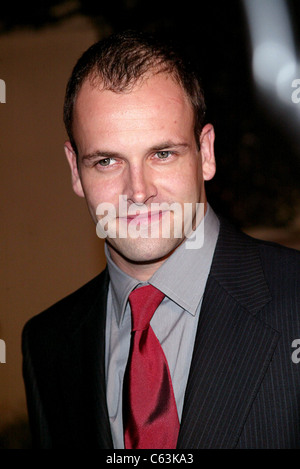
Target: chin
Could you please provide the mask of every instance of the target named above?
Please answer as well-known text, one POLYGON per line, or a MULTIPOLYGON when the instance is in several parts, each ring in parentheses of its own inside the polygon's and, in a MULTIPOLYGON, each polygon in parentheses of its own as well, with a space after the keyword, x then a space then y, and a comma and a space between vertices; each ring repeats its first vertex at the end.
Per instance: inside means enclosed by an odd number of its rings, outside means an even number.
POLYGON ((113 249, 121 256, 132 263, 150 263, 159 261, 168 258, 176 248, 180 245, 183 240, 178 238, 166 239, 162 238, 153 240, 154 239, 148 239, 139 238, 135 239, 111 239, 107 241, 113 249))

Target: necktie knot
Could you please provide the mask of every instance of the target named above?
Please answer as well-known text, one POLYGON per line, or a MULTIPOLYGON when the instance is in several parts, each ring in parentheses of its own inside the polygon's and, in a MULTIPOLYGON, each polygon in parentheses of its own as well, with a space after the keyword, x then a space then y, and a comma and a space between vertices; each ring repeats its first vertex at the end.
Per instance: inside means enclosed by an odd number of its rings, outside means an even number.
POLYGON ((132 320, 132 330, 134 331, 147 329, 149 327, 150 321, 155 311, 164 298, 164 294, 158 289, 151 285, 146 285, 135 290, 131 292, 129 296, 129 300, 131 308, 132 320))

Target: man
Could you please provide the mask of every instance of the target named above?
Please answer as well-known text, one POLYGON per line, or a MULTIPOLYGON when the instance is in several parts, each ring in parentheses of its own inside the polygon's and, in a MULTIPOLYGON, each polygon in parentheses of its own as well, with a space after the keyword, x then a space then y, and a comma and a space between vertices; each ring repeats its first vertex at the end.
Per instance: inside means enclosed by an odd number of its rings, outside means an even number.
POLYGON ((211 124, 204 125, 205 106, 202 91, 195 74, 173 51, 140 34, 130 32, 111 37, 93 46, 78 60, 68 84, 64 110, 64 119, 69 138, 65 145, 65 152, 71 169, 73 189, 78 196, 84 197, 99 234, 106 237, 105 250, 108 266, 101 274, 80 289, 28 322, 23 333, 24 374, 34 446, 45 448, 299 448, 299 366, 295 357, 295 340, 300 338, 299 315, 299 253, 275 244, 255 240, 237 231, 224 220, 216 216, 206 199, 205 184, 215 173, 214 130, 211 124))

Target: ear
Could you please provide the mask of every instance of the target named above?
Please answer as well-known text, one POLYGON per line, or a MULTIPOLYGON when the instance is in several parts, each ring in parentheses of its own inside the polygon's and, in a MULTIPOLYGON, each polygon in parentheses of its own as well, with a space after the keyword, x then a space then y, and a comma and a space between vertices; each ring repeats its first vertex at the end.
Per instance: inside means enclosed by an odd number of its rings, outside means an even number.
POLYGON ((216 166, 214 150, 214 142, 215 138, 214 127, 210 124, 206 124, 203 128, 200 137, 200 149, 202 160, 202 166, 203 180, 207 181, 213 178, 215 174, 216 170, 216 166))
POLYGON ((70 142, 66 141, 64 146, 64 150, 71 170, 72 184, 73 189, 76 195, 80 197, 85 197, 81 182, 77 164, 77 157, 75 152, 70 142))

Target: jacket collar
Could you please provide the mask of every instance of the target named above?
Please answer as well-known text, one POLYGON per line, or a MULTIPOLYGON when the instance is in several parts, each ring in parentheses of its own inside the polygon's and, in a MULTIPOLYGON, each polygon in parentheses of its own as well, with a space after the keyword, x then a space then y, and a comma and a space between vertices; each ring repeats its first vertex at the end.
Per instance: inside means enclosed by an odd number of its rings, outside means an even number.
POLYGON ((256 314, 271 298, 268 286, 265 279, 261 262, 257 241, 243 233, 237 230, 229 223, 225 220, 221 218, 221 223, 219 236, 215 252, 210 274, 221 286, 252 314, 256 314))

